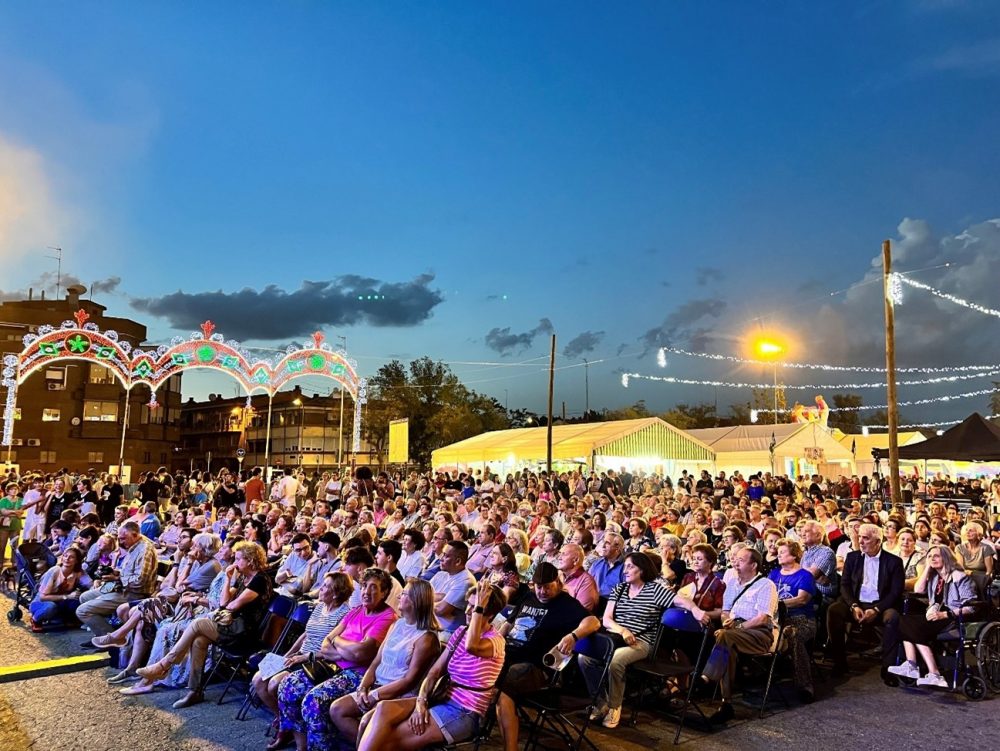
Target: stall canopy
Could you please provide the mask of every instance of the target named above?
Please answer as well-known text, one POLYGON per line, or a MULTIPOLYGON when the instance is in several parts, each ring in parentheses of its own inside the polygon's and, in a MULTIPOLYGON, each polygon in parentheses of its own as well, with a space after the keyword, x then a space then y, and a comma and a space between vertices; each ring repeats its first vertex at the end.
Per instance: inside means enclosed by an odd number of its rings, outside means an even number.
POLYGON ((827 475, 850 474, 853 458, 848 448, 843 447, 829 430, 815 423, 780 423, 775 425, 759 424, 688 430, 688 434, 707 444, 716 454, 716 471, 751 473, 768 469, 793 476, 817 472, 827 475))
MULTIPOLYGON (((854 447, 855 471, 858 475, 871 475, 874 470, 875 461, 872 454, 873 449, 887 450, 889 437, 887 433, 847 434, 835 429, 832 434, 842 445, 849 450, 854 447)), ((926 437, 920 431, 900 431, 898 435, 898 445, 902 447, 926 441, 926 437)), ((908 470, 923 464, 915 460, 908 460, 904 463, 908 470)), ((935 465, 932 469, 946 471, 945 465, 935 465)))
MULTIPOLYGON (((961 423, 949 429, 941 435, 913 445, 899 447, 899 455, 900 459, 935 459, 959 461, 980 461, 985 462, 1000 461, 1000 428, 984 418, 978 413, 973 413, 961 423)), ((886 449, 874 449, 879 459, 887 458, 890 452, 886 449)))
MULTIPOLYGON (((714 452, 706 445, 657 417, 630 420, 553 426, 552 455, 554 461, 577 462, 591 466, 602 466, 601 457, 611 466, 625 460, 637 460, 650 465, 678 462, 686 466, 703 465, 710 466, 714 459, 714 452)), ((539 427, 488 432, 439 449, 432 453, 432 463, 435 468, 452 466, 461 467, 477 464, 498 464, 521 466, 546 460, 547 428, 539 427)))

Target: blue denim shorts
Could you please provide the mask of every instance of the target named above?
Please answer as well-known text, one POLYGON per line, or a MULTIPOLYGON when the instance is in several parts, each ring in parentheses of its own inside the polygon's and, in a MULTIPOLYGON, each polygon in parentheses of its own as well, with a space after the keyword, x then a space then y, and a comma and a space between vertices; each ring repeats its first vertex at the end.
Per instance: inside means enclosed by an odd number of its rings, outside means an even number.
POLYGON ((457 743, 472 738, 478 731, 480 724, 480 716, 452 701, 430 707, 429 712, 432 718, 439 728, 443 736, 448 743, 457 743))

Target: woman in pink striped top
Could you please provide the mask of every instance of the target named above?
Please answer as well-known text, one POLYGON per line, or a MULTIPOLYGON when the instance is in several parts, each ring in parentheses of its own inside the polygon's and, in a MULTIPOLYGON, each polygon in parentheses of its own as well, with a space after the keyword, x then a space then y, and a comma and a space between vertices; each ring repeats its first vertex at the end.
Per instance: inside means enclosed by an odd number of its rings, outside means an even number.
POLYGON ((474 594, 468 598, 468 628, 460 628, 453 634, 445 651, 432 667, 423 681, 416 698, 381 701, 362 723, 358 751, 376 751, 386 748, 410 751, 444 743, 456 743, 474 737, 489 705, 503 666, 505 651, 505 639, 490 626, 495 616, 506 606, 507 598, 501 589, 489 583, 483 578, 474 594), (428 707, 430 694, 441 676, 449 675, 450 685, 446 701, 428 707))

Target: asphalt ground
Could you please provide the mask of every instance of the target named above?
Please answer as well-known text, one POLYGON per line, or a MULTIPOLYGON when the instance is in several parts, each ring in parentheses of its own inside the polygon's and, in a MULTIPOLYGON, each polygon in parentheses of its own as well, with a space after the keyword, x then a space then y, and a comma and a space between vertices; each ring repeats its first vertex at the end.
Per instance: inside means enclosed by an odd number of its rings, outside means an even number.
MULTIPOLYGON (((0 684, 0 751, 35 749, 47 751, 208 751, 263 749, 269 718, 259 711, 244 721, 234 720, 240 695, 231 691, 224 705, 215 704, 222 686, 209 686, 206 703, 180 711, 170 706, 183 692, 162 691, 139 697, 123 697, 105 681, 115 671, 105 666, 56 675, 11 680, 0 684)), ((753 709, 736 703, 737 719, 711 734, 685 729, 680 748, 715 749, 887 749, 932 748, 939 750, 995 747, 1000 739, 1000 697, 974 703, 957 694, 884 687, 874 666, 855 657, 850 678, 835 683, 819 682, 816 703, 786 709, 777 701, 762 721, 753 709)), ((79 645, 90 635, 80 629, 32 635, 23 622, 12 624, 0 616, 0 668, 84 654, 79 645)), ((602 751, 637 751, 670 747, 675 727, 651 702, 634 729, 628 724, 629 714, 615 731, 593 726, 588 735, 602 751)), ((5 612, 9 603, 0 597, 0 606, 5 612)))

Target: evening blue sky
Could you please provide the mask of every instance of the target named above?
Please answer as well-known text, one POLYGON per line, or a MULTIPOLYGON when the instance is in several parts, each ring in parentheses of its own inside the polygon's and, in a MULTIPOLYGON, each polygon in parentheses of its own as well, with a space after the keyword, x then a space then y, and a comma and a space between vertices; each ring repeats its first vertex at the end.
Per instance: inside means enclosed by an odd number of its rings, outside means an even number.
MULTIPOLYGON (((4 290, 24 289, 53 267, 44 247, 63 246, 66 270, 85 282, 120 275, 115 291, 94 297, 116 314, 141 318, 157 341, 176 335, 168 310, 201 301, 164 296, 275 287, 274 321, 296 314, 283 296, 310 282, 363 276, 431 297, 405 326, 373 326, 370 319, 324 327, 329 336, 344 334, 365 375, 390 357, 513 363, 548 354, 547 318, 558 337, 561 366, 608 358, 590 368, 591 406, 617 406, 643 398, 660 410, 679 400, 713 400, 714 390, 619 385, 620 369, 658 373, 648 344, 657 341, 735 354, 757 315, 793 334, 799 359, 823 362, 838 354, 813 316, 824 299, 864 278, 883 238, 899 239, 904 219, 926 222, 933 246, 997 217, 1000 7, 992 2, 927 0, 919 2, 811 3, 467 3, 90 3, 6 4, 0 7, 0 198, 0 251, 7 260, 4 290), (574 358, 562 356, 564 346, 588 331, 574 358)), ((538 359, 531 368, 454 365, 464 381, 513 405, 542 409, 547 378, 538 359)), ((558 376, 556 399, 578 414, 583 408, 583 370, 569 367, 558 376)), ((702 362, 670 363, 687 377, 765 378, 758 368, 721 369, 702 362)), ((186 379, 192 396, 233 387, 200 375, 186 379)), ((998 353, 977 348, 956 359, 964 363, 996 361, 998 353)), ((287 336, 253 343, 278 347, 302 335, 290 329, 287 336)), ((910 350, 902 359, 933 361, 936 352, 910 350)), ((875 349, 838 353, 878 362, 875 349)), ((748 398, 734 391, 718 395, 723 405, 748 398)), ((930 270, 919 278, 940 287, 947 282, 930 270)))

